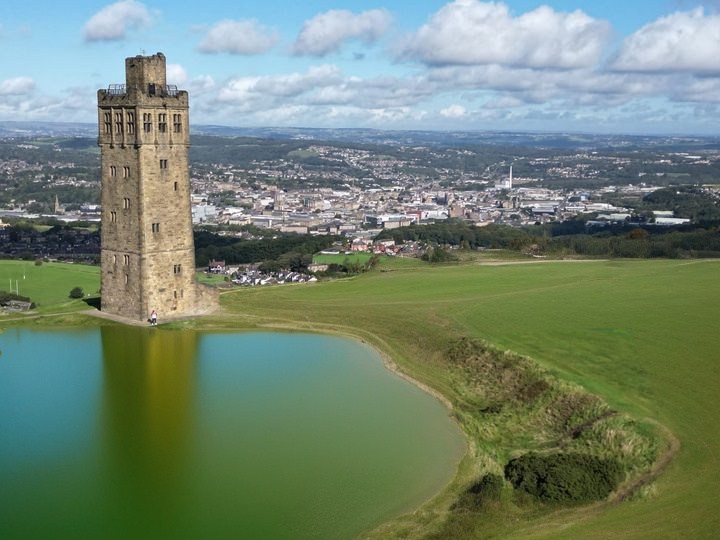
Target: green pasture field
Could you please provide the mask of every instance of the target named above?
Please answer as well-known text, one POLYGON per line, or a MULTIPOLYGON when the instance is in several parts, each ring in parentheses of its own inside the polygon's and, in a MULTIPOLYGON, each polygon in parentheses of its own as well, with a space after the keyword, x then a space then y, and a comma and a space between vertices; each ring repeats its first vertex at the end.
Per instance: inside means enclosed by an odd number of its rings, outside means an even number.
POLYGON ((79 303, 80 301, 70 301, 69 296, 70 290, 77 286, 82 288, 86 295, 97 296, 100 285, 100 270, 97 266, 63 263, 44 263, 37 267, 33 261, 0 260, 0 290, 9 291, 11 282, 13 293, 17 284, 20 295, 28 297, 41 309, 55 304, 66 303, 79 303))
POLYGON ((210 274, 204 271, 196 272, 197 280, 198 282, 209 285, 215 285, 225 283, 226 275, 210 274))
MULTIPOLYGON (((720 318, 719 260, 614 260, 507 264, 393 267, 382 264, 378 270, 355 278, 306 286, 238 290, 221 295, 225 313, 199 323, 219 327, 312 329, 352 334, 372 343, 408 373, 456 401, 443 359, 449 343, 461 336, 483 338, 500 347, 528 355, 560 377, 579 384, 608 401, 613 408, 665 426, 679 439, 680 449, 668 467, 634 500, 532 513, 515 519, 498 519, 485 524, 481 534, 470 537, 599 539, 636 538, 715 538, 720 528, 720 424, 717 420, 720 409, 720 333, 717 329, 720 318)), ((428 507, 375 532, 377 538, 417 537, 420 531, 436 529, 440 508, 477 476, 477 461, 465 459, 455 482, 428 507)))
POLYGON ((303 159, 304 158, 315 157, 319 155, 315 152, 311 150, 303 149, 296 149, 288 152, 288 157, 295 158, 303 159))
POLYGON ((452 250, 451 253, 461 262, 468 262, 475 261, 479 262, 502 261, 524 261, 543 260, 540 258, 535 258, 530 255, 515 251, 500 249, 486 249, 484 250, 452 250))
POLYGON ((369 260, 373 255, 369 253, 350 253, 348 254, 331 255, 329 254, 318 254, 313 257, 313 263, 318 264, 343 264, 346 260, 350 262, 359 262, 363 264, 369 260))

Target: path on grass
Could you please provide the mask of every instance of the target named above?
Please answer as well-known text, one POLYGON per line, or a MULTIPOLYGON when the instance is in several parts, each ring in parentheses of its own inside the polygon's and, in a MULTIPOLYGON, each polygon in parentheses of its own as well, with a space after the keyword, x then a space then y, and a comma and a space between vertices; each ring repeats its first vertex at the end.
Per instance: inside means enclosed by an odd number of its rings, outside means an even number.
POLYGON ((640 489, 654 481, 667 467, 672 461, 677 454, 680 448, 680 441, 667 427, 652 419, 644 419, 653 424, 662 432, 668 443, 667 447, 655 462, 651 470, 641 475, 635 479, 627 486, 623 488, 611 499, 611 503, 624 501, 629 498, 640 489))

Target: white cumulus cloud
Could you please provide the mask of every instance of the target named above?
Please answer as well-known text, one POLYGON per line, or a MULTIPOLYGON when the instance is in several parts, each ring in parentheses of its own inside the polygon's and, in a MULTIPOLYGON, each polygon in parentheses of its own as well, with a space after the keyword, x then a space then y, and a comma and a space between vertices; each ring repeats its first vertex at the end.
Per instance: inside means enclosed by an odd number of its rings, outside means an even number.
POLYGON ((209 75, 200 75, 190 81, 189 86, 189 91, 192 95, 196 95, 203 94, 211 90, 215 87, 215 82, 213 78, 209 75))
POLYGON ((701 73, 720 73, 720 15, 706 15, 701 7, 688 12, 678 12, 658 19, 640 29, 624 40, 618 55, 611 67, 620 71, 659 72, 683 71, 701 73))
POLYGON ((301 55, 322 56, 338 50, 345 41, 352 39, 360 39, 366 43, 372 43, 385 33, 391 25, 392 19, 390 13, 382 9, 374 9, 357 14, 344 10, 331 10, 317 15, 306 21, 294 44, 293 49, 294 54, 301 55))
POLYGON ((457 104, 453 104, 439 111, 440 115, 447 118, 461 118, 465 116, 467 112, 466 108, 462 106, 457 104))
POLYGON ((188 80, 188 76, 186 71, 184 67, 179 64, 168 64, 166 70, 166 76, 168 84, 172 84, 180 86, 185 84, 188 80))
POLYGON ((141 28, 150 24, 151 18, 146 7, 141 3, 134 0, 122 0, 103 8, 89 19, 84 26, 85 41, 106 41, 121 40, 125 38, 127 29, 141 28))
POLYGON ((311 66, 306 73, 294 73, 260 77, 240 77, 228 81, 218 94, 218 99, 223 102, 234 102, 239 103, 260 98, 273 97, 285 98, 296 97, 316 89, 331 86, 338 83, 342 80, 341 70, 336 66, 330 65, 311 66))
MULTIPOLYGON (((434 86, 436 93, 464 91, 471 96, 473 92, 479 92, 478 96, 488 96, 489 92, 518 100, 525 104, 537 106, 550 101, 559 100, 580 104, 588 104, 595 102, 599 104, 622 103, 639 96, 650 97, 665 97, 675 85, 687 86, 689 77, 678 78, 654 74, 632 73, 611 73, 588 69, 582 69, 562 71, 554 70, 541 70, 495 65, 486 66, 448 66, 430 70, 428 83, 434 86)), ((505 100, 504 106, 520 106, 505 100)))
POLYGON ((568 13, 558 12, 547 6, 541 6, 534 10, 514 17, 506 4, 473 0, 454 0, 432 15, 430 20, 400 46, 400 58, 415 59, 431 65, 467 65, 497 64, 544 68, 574 68, 590 66, 597 63, 610 37, 611 27, 608 22, 595 19, 579 10, 568 13))
POLYGON ((222 20, 209 29, 205 37, 198 47, 199 51, 205 53, 227 53, 241 55, 252 55, 262 53, 273 47, 278 41, 277 33, 264 27, 258 21, 251 19, 247 20, 222 20))
POLYGON ((35 88, 35 84, 34 79, 24 76, 3 80, 0 84, 0 95, 21 95, 31 93, 35 88))
POLYGON ((487 101, 483 104, 483 108, 488 109, 503 109, 516 108, 525 105, 524 101, 516 97, 508 96, 501 96, 494 98, 487 101))
POLYGON ((675 86, 675 92, 671 97, 674 101, 683 102, 720 102, 720 81, 716 78, 702 78, 689 81, 680 81, 682 84, 675 86))

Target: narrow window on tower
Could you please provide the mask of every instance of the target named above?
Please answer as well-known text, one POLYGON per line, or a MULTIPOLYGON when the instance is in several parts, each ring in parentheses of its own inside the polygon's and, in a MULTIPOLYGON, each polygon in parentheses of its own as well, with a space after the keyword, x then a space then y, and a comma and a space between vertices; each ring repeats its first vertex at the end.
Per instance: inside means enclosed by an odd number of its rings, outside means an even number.
POLYGON ((117 256, 115 253, 113 256, 113 265, 116 265, 117 263, 117 256))
POLYGON ((115 223, 117 218, 116 212, 115 211, 111 211, 110 213, 110 217, 111 223, 115 223))
POLYGON ((111 119, 111 113, 109 112, 105 112, 104 115, 104 119, 105 133, 109 134, 112 130, 111 119))
POLYGON ((117 174, 117 167, 115 166, 110 166, 110 175, 111 177, 115 177, 117 174))
POLYGON ((130 199, 128 198, 124 198, 123 201, 123 208, 125 209, 129 209, 130 207, 130 199))
POLYGON ((152 223, 151 226, 152 232, 155 233, 159 233, 160 229, 160 224, 158 223, 152 223))
POLYGON ((159 113, 158 116, 158 131, 163 133, 167 131, 167 114, 165 113, 159 113))
POLYGON ((149 113, 143 113, 143 126, 144 132, 148 133, 152 131, 152 115, 149 113))
POLYGON ((160 169, 164 169, 163 170, 168 168, 168 160, 166 159, 162 159, 159 161, 160 165, 160 169))
POLYGON ((124 279, 126 285, 128 284, 129 280, 129 275, 127 274, 125 274, 124 279))
POLYGON ((178 183, 176 180, 174 183, 174 191, 178 191, 178 183))
POLYGON ((122 134, 123 130, 122 113, 123 112, 116 112, 115 115, 115 124, 116 128, 115 129, 117 134, 122 134))
POLYGON ((130 167, 126 166, 124 166, 123 169, 123 177, 125 178, 129 178, 130 176, 130 167))
POLYGON ((180 133, 182 130, 182 124, 181 115, 179 114, 173 114, 173 129, 175 133, 180 133))
POLYGON ((135 132, 135 113, 133 112, 128 112, 126 113, 127 117, 127 133, 130 134, 134 134, 135 132))
POLYGON ((125 266, 129 266, 130 262, 130 256, 128 255, 124 255, 124 264, 125 266))
POLYGON ((177 275, 181 274, 181 265, 179 264, 175 264, 173 267, 173 272, 176 276, 177 275))

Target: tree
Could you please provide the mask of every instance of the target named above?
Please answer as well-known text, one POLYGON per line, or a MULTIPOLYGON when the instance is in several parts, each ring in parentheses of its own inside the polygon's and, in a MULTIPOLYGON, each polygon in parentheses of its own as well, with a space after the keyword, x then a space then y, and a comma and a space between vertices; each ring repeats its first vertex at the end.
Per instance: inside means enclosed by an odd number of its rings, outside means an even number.
POLYGON ((440 263, 456 261, 457 257, 449 251, 446 247, 440 246, 436 246, 430 248, 423 254, 421 258, 426 261, 432 263, 440 263))
POLYGON ((84 293, 82 288, 80 287, 75 287, 69 292, 69 297, 75 299, 83 298, 84 297, 84 293))

